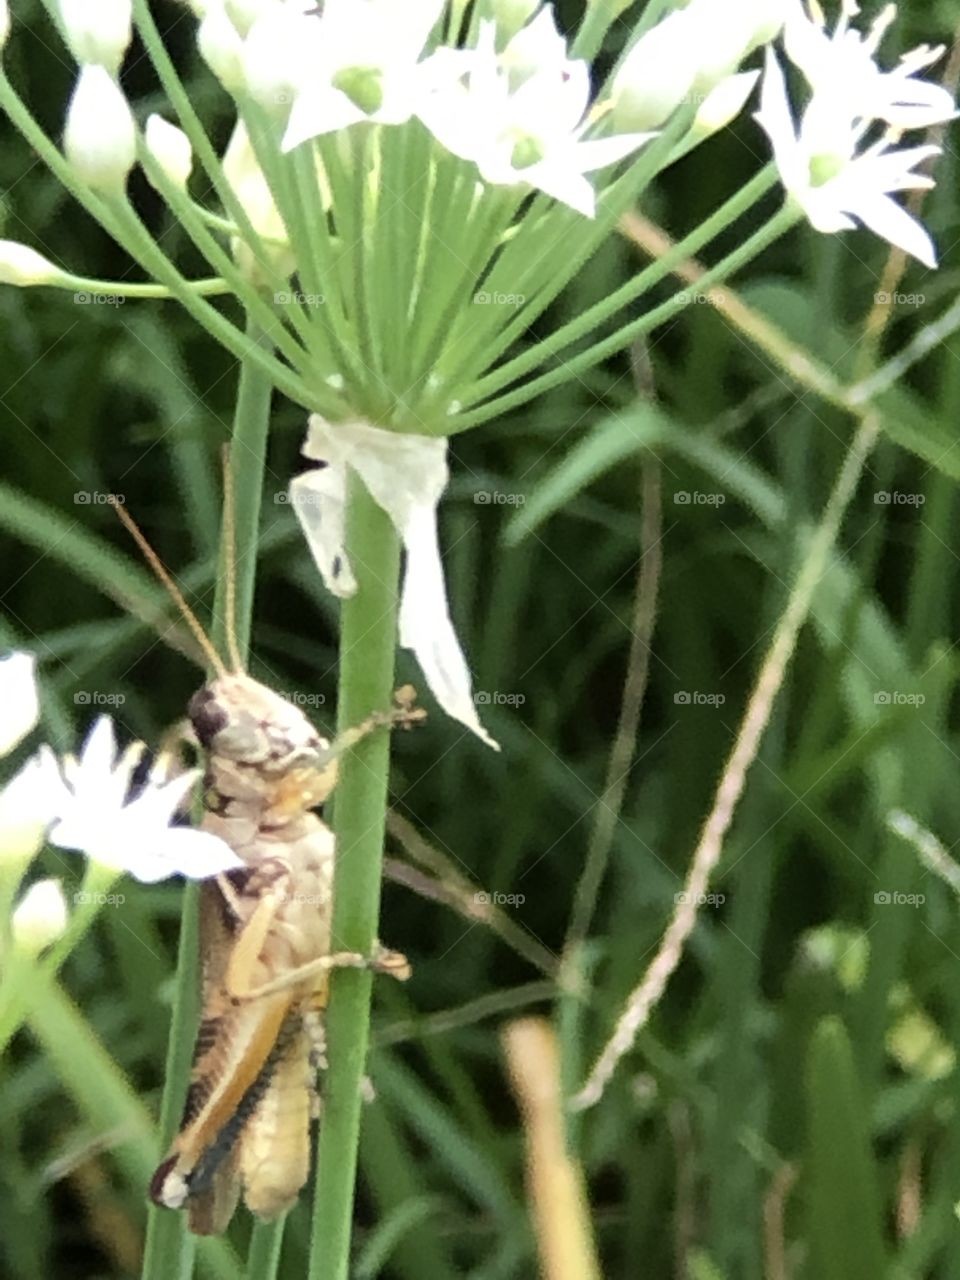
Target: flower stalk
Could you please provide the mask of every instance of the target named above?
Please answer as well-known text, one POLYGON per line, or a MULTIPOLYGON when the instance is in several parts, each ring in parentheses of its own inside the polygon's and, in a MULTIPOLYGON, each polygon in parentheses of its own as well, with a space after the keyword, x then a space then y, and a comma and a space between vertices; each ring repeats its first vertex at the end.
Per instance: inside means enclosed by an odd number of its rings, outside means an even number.
MULTIPOLYGON (((332 976, 328 1024, 330 1067, 325 1080, 325 1105, 319 1140, 309 1280, 347 1280, 362 1086, 367 1055, 372 978, 370 972, 342 970, 332 976)), ((393 686, 398 604, 399 542, 395 528, 356 475, 350 477, 346 544, 359 581, 356 594, 344 602, 341 615, 339 731, 357 724, 372 711, 389 705, 393 686)), ((368 736, 344 756, 334 800, 334 826, 337 844, 333 938, 335 947, 370 954, 377 936, 390 743, 387 733, 368 736)))

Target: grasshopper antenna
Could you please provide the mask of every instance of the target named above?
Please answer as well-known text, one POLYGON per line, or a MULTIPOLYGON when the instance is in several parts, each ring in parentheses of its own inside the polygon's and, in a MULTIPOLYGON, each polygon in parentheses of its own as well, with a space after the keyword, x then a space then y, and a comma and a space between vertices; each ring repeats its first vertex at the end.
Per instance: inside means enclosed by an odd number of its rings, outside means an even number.
POLYGON ((244 664, 237 641, 236 544, 235 499, 233 478, 230 466, 230 447, 224 444, 222 452, 223 490, 223 530, 225 589, 225 624, 227 653, 235 672, 243 673, 244 664))
POLYGON ((196 616, 187 603, 180 589, 135 521, 112 494, 108 501, 138 546, 151 569, 170 594, 214 671, 221 677, 228 674, 220 657, 196 616))

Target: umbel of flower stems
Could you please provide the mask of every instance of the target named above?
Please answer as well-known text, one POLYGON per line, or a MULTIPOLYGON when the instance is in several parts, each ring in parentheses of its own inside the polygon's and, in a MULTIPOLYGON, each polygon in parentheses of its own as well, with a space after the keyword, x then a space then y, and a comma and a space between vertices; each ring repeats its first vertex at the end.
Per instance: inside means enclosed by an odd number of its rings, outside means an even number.
MULTIPOLYGON (((44 135, 6 75, 0 74, 0 106, 76 198, 129 253, 147 277, 138 287, 100 282, 106 292, 176 297, 213 337, 304 408, 331 424, 360 423, 388 438, 373 450, 383 456, 393 435, 443 440, 568 381, 684 308, 687 294, 644 308, 643 299, 685 255, 703 254, 722 232, 737 245, 704 276, 704 290, 744 264, 801 216, 826 233, 865 225, 929 266, 936 260, 929 235, 892 197, 931 181, 914 170, 934 149, 897 146, 898 132, 951 117, 950 96, 918 75, 943 51, 924 47, 887 70, 877 60, 891 9, 864 34, 852 27, 853 0, 844 0, 832 31, 821 12, 793 0, 696 0, 652 26, 642 17, 607 81, 592 95, 587 55, 601 46, 614 6, 588 6, 582 29, 570 41, 559 32, 552 5, 502 0, 467 6, 435 0, 329 0, 308 13, 302 0, 205 0, 198 4, 197 43, 236 119, 230 145, 218 156, 171 62, 145 0, 114 0, 91 7, 74 0, 55 9, 67 45, 81 64, 65 123, 63 152, 44 135), (760 72, 739 67, 766 45, 759 121, 771 140, 776 163, 677 243, 675 254, 651 265, 581 314, 532 338, 530 329, 659 174, 742 110, 760 72), (212 274, 191 278, 165 253, 126 196, 126 178, 139 162, 212 274), (136 28, 170 108, 139 126, 116 79, 132 27, 136 28), (255 345, 214 299, 232 293, 273 346, 255 345), (754 207, 780 171, 787 194, 785 209, 758 226, 754 207), (780 68, 783 57, 796 64, 802 97, 792 102, 780 68)), ((0 281, 76 287, 77 275, 8 244, 0 253, 0 281)), ((458 718, 477 729, 461 654, 447 646, 433 665, 455 664, 458 718)), ((421 524, 436 509, 433 481, 408 496, 421 524)), ((445 617, 445 597, 433 589, 432 618, 445 617)))

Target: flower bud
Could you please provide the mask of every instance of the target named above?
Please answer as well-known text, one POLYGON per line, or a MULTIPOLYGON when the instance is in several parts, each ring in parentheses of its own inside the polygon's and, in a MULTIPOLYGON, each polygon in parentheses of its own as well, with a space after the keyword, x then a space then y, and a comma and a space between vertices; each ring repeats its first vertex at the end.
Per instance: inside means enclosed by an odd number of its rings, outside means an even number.
MULTIPOLYGON (((264 247, 281 275, 290 275, 294 266, 294 259, 288 245, 286 227, 276 206, 268 183, 258 163, 243 122, 238 120, 223 158, 223 172, 244 208, 253 227, 266 243, 264 247)), ((233 237, 232 248, 235 259, 245 274, 259 283, 262 270, 250 247, 239 237, 233 237)))
POLYGON ((297 90, 304 77, 310 75, 309 55, 304 39, 304 15, 277 8, 260 18, 250 30, 242 49, 242 76, 246 90, 255 101, 273 115, 281 119, 288 117, 297 90))
POLYGON ((27 953, 35 956, 62 936, 68 924, 68 909, 59 879, 52 878, 35 881, 24 894, 12 915, 11 930, 15 946, 27 953))
POLYGON ((116 74, 131 40, 131 0, 58 0, 66 40, 73 55, 80 64, 99 64, 116 74))
POLYGON ((697 112, 693 125, 693 131, 701 138, 705 138, 724 128, 740 114, 761 73, 757 70, 735 74, 725 78, 709 92, 697 112))
POLYGON ((102 65, 82 66, 68 110, 64 139, 64 147, 67 157, 78 176, 92 187, 112 195, 122 195, 127 177, 136 159, 136 127, 130 108, 122 91, 102 65))
POLYGON ((646 131, 661 126, 689 95, 697 67, 692 48, 692 35, 687 10, 672 13, 645 33, 628 53, 614 79, 612 91, 613 118, 618 132, 646 131))
POLYGON ((148 117, 145 128, 145 145, 171 183, 180 188, 185 187, 191 173, 193 160, 191 144, 185 133, 176 126, 171 124, 154 112, 148 117))
POLYGON ((8 39, 10 31, 10 15, 7 0, 0 0, 0 52, 4 47, 8 39))
POLYGON ((243 42, 240 35, 228 16, 221 3, 211 3, 208 8, 199 26, 197 36, 198 46, 202 57, 217 78, 229 93, 238 93, 243 90, 245 84, 242 63, 243 42))
POLYGON ((36 853, 43 843, 46 830, 54 820, 56 799, 63 786, 57 761, 50 748, 41 748, 0 790, 0 871, 11 865, 23 867, 36 853))

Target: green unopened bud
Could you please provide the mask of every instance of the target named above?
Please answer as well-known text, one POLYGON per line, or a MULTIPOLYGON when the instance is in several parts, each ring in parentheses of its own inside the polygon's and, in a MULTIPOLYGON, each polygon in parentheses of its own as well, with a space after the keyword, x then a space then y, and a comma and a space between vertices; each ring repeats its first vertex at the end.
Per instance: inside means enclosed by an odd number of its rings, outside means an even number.
POLYGON ((155 113, 148 117, 145 128, 145 145, 167 177, 175 185, 181 188, 185 187, 191 173, 193 160, 192 148, 189 140, 184 132, 155 113))
POLYGON ((82 64, 100 64, 113 73, 118 70, 131 39, 131 0, 60 0, 59 7, 67 43, 76 60, 82 64))
POLYGON ((50 261, 33 249, 19 242, 7 240, 0 240, 0 283, 22 287, 64 283, 67 278, 65 274, 50 261))
POLYGON ((382 74, 378 68, 362 67, 351 67, 338 71, 332 78, 333 87, 345 94, 361 111, 368 115, 373 115, 379 110, 383 102, 382 74))
POLYGON ((52 878, 37 881, 28 888, 13 913, 11 921, 11 932, 15 946, 30 955, 35 956, 62 936, 66 929, 69 917, 67 905, 59 879, 52 878))
POLYGON ((113 195, 121 194, 136 157, 136 127, 130 108, 122 91, 103 66, 89 65, 82 68, 69 106, 64 137, 64 146, 67 157, 78 176, 92 187, 113 195))

